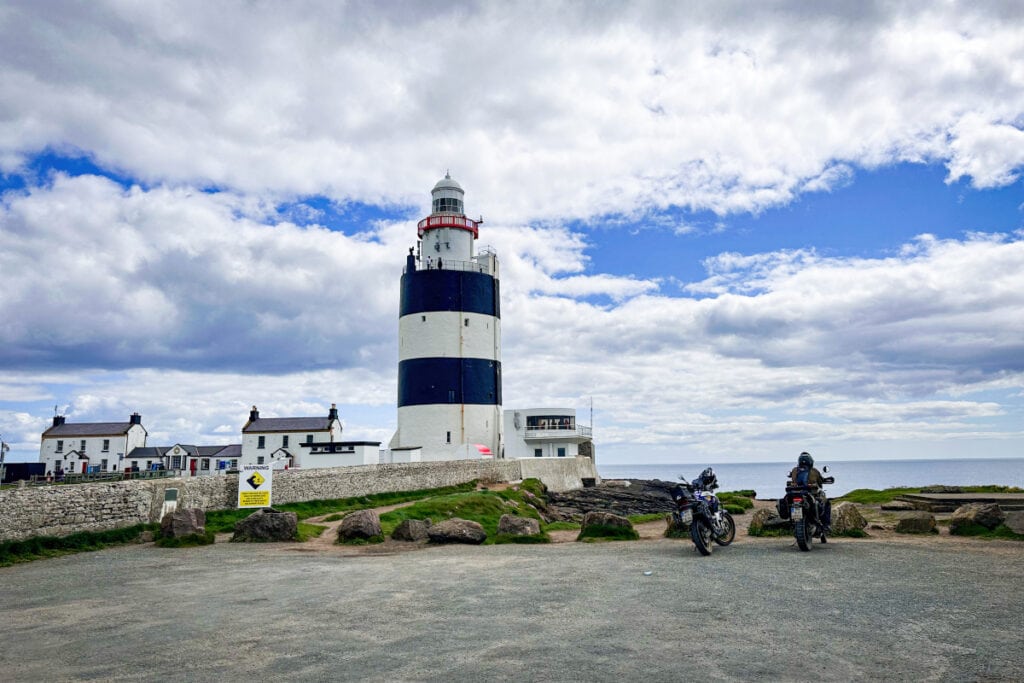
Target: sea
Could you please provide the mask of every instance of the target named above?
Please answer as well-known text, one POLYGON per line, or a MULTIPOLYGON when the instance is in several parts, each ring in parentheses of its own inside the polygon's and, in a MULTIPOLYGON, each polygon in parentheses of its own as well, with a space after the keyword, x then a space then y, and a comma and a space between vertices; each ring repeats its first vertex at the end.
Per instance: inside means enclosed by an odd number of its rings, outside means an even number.
MULTIPOLYGON (((859 488, 880 489, 895 487, 915 487, 935 484, 952 485, 998 485, 1024 487, 1024 458, 1002 458, 998 459, 912 459, 904 460, 816 461, 815 467, 829 466, 827 476, 835 477, 835 483, 826 487, 826 493, 834 498, 859 488)), ((795 463, 795 459, 788 462, 754 463, 605 464, 596 463, 601 479, 659 479, 664 481, 693 480, 706 467, 712 467, 717 476, 721 491, 755 490, 758 498, 777 498, 782 496, 788 475, 795 463)))

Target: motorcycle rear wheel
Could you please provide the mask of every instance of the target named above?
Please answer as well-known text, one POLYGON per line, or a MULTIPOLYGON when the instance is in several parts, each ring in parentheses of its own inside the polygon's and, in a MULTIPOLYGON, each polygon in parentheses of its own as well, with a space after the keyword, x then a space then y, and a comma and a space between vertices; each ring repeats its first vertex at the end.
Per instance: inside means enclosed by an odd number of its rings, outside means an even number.
POLYGON ((812 547, 813 539, 810 533, 811 531, 808 524, 803 520, 794 522, 794 535, 801 551, 810 551, 812 547))
POLYGON ((712 531, 704 522, 699 519, 694 519, 691 525, 691 537, 697 549, 702 555, 707 556, 712 553, 712 547, 711 542, 713 535, 712 531))
POLYGON ((715 543, 721 546, 726 546, 732 543, 735 537, 735 533, 736 529, 734 520, 728 512, 722 512, 723 524, 725 531, 721 536, 716 536, 714 539, 715 543))

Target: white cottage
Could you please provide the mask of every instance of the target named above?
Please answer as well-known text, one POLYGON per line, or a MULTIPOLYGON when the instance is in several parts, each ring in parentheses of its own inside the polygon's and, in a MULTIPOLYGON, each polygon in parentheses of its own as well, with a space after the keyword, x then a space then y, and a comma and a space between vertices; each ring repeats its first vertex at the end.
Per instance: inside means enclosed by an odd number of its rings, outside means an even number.
POLYGON ((42 433, 39 462, 45 463, 47 471, 53 473, 105 472, 122 471, 126 454, 145 445, 148 434, 141 422, 141 416, 135 411, 126 422, 96 423, 67 423, 65 416, 54 416, 52 426, 42 433))
POLYGON ((242 430, 241 464, 271 464, 276 468, 300 467, 305 468, 320 468, 353 465, 374 464, 378 462, 380 442, 344 442, 340 440, 343 428, 336 407, 333 403, 326 417, 296 417, 262 418, 256 406, 252 408, 248 421, 242 430))

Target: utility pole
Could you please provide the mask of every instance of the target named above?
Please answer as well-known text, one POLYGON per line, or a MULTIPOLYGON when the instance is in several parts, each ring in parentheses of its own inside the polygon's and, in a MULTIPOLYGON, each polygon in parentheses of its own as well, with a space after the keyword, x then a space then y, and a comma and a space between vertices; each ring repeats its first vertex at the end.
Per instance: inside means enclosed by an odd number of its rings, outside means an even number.
POLYGON ((4 462, 5 462, 5 455, 9 449, 9 445, 2 440, 2 435, 0 435, 0 484, 3 480, 5 478, 6 470, 4 462))

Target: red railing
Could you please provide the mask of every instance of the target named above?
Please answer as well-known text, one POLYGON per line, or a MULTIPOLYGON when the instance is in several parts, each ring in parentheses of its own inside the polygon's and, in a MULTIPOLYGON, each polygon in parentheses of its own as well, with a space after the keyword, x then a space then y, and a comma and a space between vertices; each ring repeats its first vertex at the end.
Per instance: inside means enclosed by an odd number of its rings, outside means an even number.
POLYGON ((480 222, 462 216, 454 215, 438 215, 425 218, 418 223, 418 237, 422 238, 425 231, 438 228, 453 228, 465 230, 471 232, 475 239, 478 238, 480 222))

